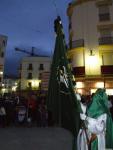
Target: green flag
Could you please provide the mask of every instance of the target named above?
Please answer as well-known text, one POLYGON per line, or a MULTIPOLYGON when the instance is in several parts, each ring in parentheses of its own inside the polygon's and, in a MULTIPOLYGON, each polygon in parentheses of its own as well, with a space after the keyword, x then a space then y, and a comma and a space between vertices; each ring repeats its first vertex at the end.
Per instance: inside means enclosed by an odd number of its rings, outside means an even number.
MULTIPOLYGON (((79 114, 81 110, 79 104, 77 100, 74 92, 74 88, 72 80, 72 75, 68 60, 66 54, 67 48, 66 50, 66 45, 63 32, 63 28, 62 26, 60 17, 58 16, 54 23, 55 30, 56 34, 56 40, 53 58, 52 62, 50 79, 49 84, 48 95, 47 104, 48 112, 49 110, 52 114, 52 117, 54 120, 55 125, 57 125, 67 129, 71 131, 74 136, 75 146, 76 144, 76 140, 79 128, 79 123, 80 119, 79 114)), ((76 149, 76 147, 73 148, 76 149)))

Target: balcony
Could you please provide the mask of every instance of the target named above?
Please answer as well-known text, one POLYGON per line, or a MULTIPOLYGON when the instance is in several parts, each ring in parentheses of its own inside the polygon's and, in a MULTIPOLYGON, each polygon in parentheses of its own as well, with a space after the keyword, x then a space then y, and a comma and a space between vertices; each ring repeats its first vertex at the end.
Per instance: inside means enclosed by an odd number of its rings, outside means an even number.
POLYGON ((81 67, 74 67, 73 70, 73 74, 74 72, 75 77, 85 76, 85 67, 83 66, 81 67))
POLYGON ((108 75, 106 76, 111 75, 113 76, 113 65, 108 65, 104 66, 101 66, 101 74, 104 75, 108 75))
POLYGON ((108 13, 104 14, 99 14, 99 21, 110 21, 110 14, 108 13))
POLYGON ((72 41, 72 48, 83 47, 84 47, 84 39, 80 39, 78 40, 72 41))
POLYGON ((99 45, 100 45, 113 44, 113 37, 103 37, 99 38, 99 45))
POLYGON ((108 5, 112 5, 112 0, 96 0, 96 4, 97 6, 108 5))

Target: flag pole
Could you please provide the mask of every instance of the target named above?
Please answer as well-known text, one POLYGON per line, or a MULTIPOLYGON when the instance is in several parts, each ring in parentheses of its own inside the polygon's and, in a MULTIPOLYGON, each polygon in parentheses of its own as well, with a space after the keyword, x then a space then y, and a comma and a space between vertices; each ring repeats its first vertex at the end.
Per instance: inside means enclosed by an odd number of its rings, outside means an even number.
POLYGON ((60 85, 60 81, 59 83, 59 123, 58 123, 61 128, 62 123, 61 125, 61 97, 60 88, 61 90, 60 85))

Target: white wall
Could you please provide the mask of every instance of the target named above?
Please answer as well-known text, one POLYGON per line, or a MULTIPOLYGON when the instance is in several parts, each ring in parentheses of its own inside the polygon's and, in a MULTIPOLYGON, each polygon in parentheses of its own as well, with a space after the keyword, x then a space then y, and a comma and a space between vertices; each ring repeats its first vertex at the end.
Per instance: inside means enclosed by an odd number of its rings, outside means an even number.
POLYGON ((83 65, 83 61, 80 60, 83 59, 83 55, 85 59, 85 67, 86 75, 90 75, 94 74, 99 75, 100 73, 100 62, 101 62, 99 57, 98 48, 98 43, 99 33, 97 29, 97 26, 99 22, 98 9, 98 8, 95 3, 95 1, 89 1, 84 3, 83 3, 74 7, 74 9, 72 17, 72 31, 74 32, 73 41, 81 39, 84 39, 85 49, 85 53, 83 54, 76 54, 75 52, 75 56, 73 58, 73 66, 81 66, 82 63, 83 65), (95 59, 93 58, 91 59, 89 55, 90 55, 90 50, 93 50, 94 56, 95 54, 95 59), (94 63, 92 62, 94 59, 94 63))
POLYGON ((32 73, 32 80, 38 80, 39 78, 39 74, 42 72, 50 71, 51 59, 52 58, 46 57, 25 57, 24 59, 23 57, 21 64, 22 64, 21 79, 21 88, 24 89, 28 86, 28 81, 27 76, 28 78, 28 73, 32 73), (41 64, 45 65, 44 66, 44 70, 39 70, 40 63, 41 64), (29 64, 32 64, 32 68, 34 69, 31 70, 26 69, 28 68, 29 64))

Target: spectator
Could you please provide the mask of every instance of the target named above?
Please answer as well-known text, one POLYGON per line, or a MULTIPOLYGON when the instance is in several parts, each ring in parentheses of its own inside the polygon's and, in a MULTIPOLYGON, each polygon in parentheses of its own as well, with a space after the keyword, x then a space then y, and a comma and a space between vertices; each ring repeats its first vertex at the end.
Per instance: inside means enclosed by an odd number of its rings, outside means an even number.
POLYGON ((37 117, 38 121, 37 119, 37 125, 43 127, 45 127, 49 124, 47 122, 48 118, 47 107, 46 109, 45 101, 43 98, 40 104, 39 103, 38 112, 38 119, 37 117))
POLYGON ((36 100, 34 96, 32 95, 31 95, 28 100, 28 120, 30 120, 33 124, 35 122, 36 116, 35 117, 36 111, 36 100))
POLYGON ((5 127, 6 123, 6 113, 5 108, 3 104, 3 102, 1 102, 0 107, 0 123, 1 127, 5 127))

